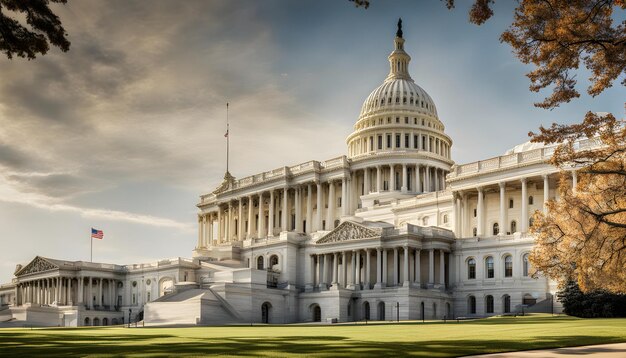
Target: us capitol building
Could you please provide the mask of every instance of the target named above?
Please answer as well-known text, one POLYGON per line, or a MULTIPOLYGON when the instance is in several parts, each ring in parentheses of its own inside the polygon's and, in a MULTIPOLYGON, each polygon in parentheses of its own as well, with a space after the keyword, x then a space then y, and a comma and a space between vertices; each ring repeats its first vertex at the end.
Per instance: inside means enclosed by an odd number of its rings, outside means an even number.
MULTIPOLYGON (((347 155, 323 161, 311 161, 236 179, 228 171, 218 188, 200 196, 197 243, 191 258, 166 259, 150 263, 126 265, 68 261, 38 256, 24 266, 18 265, 13 282, 0 286, 0 324, 22 324, 71 326, 120 324, 142 320, 144 325, 321 322, 345 322, 361 320, 405 320, 480 317, 520 312, 548 312, 561 310, 554 297, 556 283, 534 275, 527 258, 535 240, 527 233, 534 211, 545 210, 545 201, 555 198, 559 170, 546 163, 555 149, 525 142, 503 155, 467 164, 455 164, 451 157, 452 139, 447 135, 432 98, 411 79, 404 37, 399 26, 389 58, 390 70, 384 81, 366 98, 352 132, 346 139, 347 155)), ((581 148, 594 144, 589 140, 578 143, 581 148)), ((576 183, 576 173, 571 171, 570 180, 576 183)))

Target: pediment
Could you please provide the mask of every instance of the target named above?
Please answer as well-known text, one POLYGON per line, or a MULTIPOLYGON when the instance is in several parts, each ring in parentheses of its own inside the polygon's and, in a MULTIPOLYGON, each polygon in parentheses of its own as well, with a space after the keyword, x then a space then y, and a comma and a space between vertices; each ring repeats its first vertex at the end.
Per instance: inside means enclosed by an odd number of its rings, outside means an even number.
POLYGON ((371 228, 349 221, 345 221, 339 225, 339 226, 329 233, 318 240, 317 244, 333 243, 337 242, 373 238, 380 237, 382 232, 382 228, 371 228))
POLYGON ((222 182, 212 193, 212 194, 216 195, 226 191, 233 186, 234 182, 235 182, 235 178, 227 171, 222 182))
POLYGON ((36 273, 49 271, 59 269, 59 266, 52 263, 44 258, 37 256, 28 264, 16 272, 14 276, 19 276, 36 273))

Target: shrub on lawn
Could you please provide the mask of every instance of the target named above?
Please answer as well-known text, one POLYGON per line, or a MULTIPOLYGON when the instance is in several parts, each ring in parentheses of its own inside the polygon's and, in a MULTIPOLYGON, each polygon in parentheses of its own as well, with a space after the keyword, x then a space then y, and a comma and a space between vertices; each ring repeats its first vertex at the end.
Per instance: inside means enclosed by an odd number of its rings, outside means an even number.
POLYGON ((575 281, 569 281, 562 290, 557 293, 557 297, 563 305, 563 309, 566 314, 573 316, 586 318, 609 317, 626 317, 626 294, 615 294, 600 290, 592 291, 586 293, 581 291, 578 285, 575 281))

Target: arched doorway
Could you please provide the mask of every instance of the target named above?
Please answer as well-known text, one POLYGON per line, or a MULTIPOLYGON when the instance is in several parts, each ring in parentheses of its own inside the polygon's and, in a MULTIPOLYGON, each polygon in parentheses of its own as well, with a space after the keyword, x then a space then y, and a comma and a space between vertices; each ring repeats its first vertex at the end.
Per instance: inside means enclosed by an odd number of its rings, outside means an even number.
POLYGON ((312 317, 314 322, 321 322, 321 309, 319 305, 315 304, 312 309, 312 317))
POLYGON ((259 256, 257 259, 257 269, 260 270, 264 270, 264 258, 263 256, 259 256))
POLYGON ((90 326, 90 318, 88 317, 87 316, 84 320, 84 326, 90 326))
POLYGON ((279 263, 279 259, 277 255, 271 255, 269 261, 269 265, 268 269, 269 269, 273 270, 275 266, 277 266, 279 263))
POLYGON ((363 305, 363 315, 365 320, 370 320, 370 306, 369 302, 365 301, 363 305))
POLYGON ((383 321, 385 320, 385 303, 383 302, 379 302, 378 305, 378 320, 383 321))
POLYGON ((100 324, 100 319, 98 318, 94 318, 93 321, 93 326, 99 326, 100 324))
POLYGON ((270 319, 271 305, 269 302, 266 302, 262 304, 262 323, 266 323, 266 324, 270 323, 270 319))
POLYGON ((113 318, 111 322, 112 325, 118 325, 118 321, 117 318, 113 318))
POLYGON ((103 318, 102 321, 102 325, 104 326, 108 326, 108 318, 103 318))
POLYGON ((503 312, 506 313, 510 313, 511 311, 511 303, 510 296, 508 295, 504 295, 503 298, 503 312))

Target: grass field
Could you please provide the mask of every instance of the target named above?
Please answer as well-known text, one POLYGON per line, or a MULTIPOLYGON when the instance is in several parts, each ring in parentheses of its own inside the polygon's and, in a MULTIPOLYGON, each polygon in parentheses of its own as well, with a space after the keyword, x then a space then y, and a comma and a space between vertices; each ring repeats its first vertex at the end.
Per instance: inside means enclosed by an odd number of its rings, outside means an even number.
POLYGON ((407 355, 427 357, 441 357, 520 350, 622 342, 626 342, 626 319, 579 319, 570 317, 529 316, 525 317, 503 317, 453 323, 433 322, 378 323, 374 324, 342 325, 234 326, 220 327, 154 328, 95 327, 75 328, 21 329, 0 329, 0 356, 22 356, 44 355, 48 356, 89 355, 107 356, 113 355, 155 356, 187 355, 274 356, 306 355, 311 356, 390 356, 407 355))

